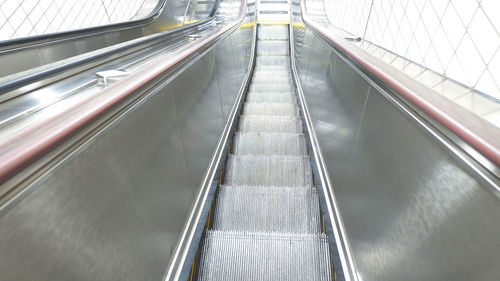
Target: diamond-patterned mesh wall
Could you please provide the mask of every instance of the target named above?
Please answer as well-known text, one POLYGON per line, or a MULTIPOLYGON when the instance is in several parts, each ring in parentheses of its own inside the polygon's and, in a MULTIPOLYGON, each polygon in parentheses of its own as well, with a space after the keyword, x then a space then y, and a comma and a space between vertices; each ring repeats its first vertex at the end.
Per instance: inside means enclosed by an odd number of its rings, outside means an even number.
POLYGON ((4 40, 44 34, 72 30, 83 28, 127 21, 144 17, 151 13, 158 0, 0 0, 0 40, 4 40))
POLYGON ((341 36, 361 39, 356 43, 374 55, 398 68, 404 72, 481 116, 500 125, 500 18, 497 14, 500 10, 500 1, 495 0, 330 0, 325 0, 325 9, 333 31, 341 36))

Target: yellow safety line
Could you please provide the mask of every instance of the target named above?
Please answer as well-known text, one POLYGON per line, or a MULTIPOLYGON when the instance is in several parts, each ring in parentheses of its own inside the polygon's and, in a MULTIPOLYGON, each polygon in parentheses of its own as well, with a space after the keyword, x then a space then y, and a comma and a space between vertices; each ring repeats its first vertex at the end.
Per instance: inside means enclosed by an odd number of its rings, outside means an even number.
POLYGON ((189 24, 198 22, 201 20, 187 20, 183 22, 185 23, 183 24, 189 24))
POLYGON ((248 22, 241 25, 240 24, 240 29, 247 28, 252 28, 254 26, 254 22, 252 21, 253 22, 248 22))
POLYGON ((182 23, 178 23, 176 24, 168 25, 159 27, 158 31, 165 31, 180 27, 182 26, 182 23))
POLYGON ((212 207, 210 207, 209 211, 209 215, 207 220, 206 229, 208 230, 210 224, 211 214, 212 207))
POLYGON ((326 234, 325 222, 324 221, 324 216, 322 216, 322 221, 323 233, 326 234))
POLYGON ((199 256, 200 248, 198 248, 196 252, 196 255, 193 261, 192 267, 190 275, 190 279, 188 280, 192 281, 194 276, 194 272, 196 267, 196 261, 197 261, 199 256))
POLYGON ((195 265, 195 261, 193 261, 192 267, 189 280, 192 281, 193 280, 194 270, 195 265))
POLYGON ((307 28, 305 26, 302 22, 293 22, 292 24, 294 28, 299 28, 303 29, 307 28))
POLYGON ((335 267, 333 263, 333 258, 334 257, 330 256, 330 265, 332 269, 333 281, 336 281, 337 279, 336 275, 336 271, 335 267))

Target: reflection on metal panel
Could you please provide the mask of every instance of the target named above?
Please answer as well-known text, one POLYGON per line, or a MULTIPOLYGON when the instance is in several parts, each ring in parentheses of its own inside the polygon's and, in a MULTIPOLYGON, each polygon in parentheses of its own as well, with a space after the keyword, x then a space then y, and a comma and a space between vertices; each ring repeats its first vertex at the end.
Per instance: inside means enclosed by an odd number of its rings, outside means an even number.
POLYGON ((306 29, 298 25, 294 28, 297 64, 304 93, 340 210, 347 233, 360 280, 497 280, 500 273, 497 266, 500 262, 500 245, 498 241, 500 208, 500 201, 479 178, 470 173, 466 165, 458 162, 448 150, 413 120, 390 102, 386 96, 363 78, 322 40, 306 29))
POLYGON ((238 29, 195 62, 168 84, 154 91, 138 105, 101 132, 48 174, 26 189, 21 196, 2 209, 0 216, 0 280, 161 280, 164 274, 203 176, 229 113, 224 111, 221 102, 230 103, 232 99, 223 95, 237 95, 245 73, 226 66, 237 65, 241 67, 248 65, 249 59, 246 55, 227 56, 219 50, 229 49, 235 43, 239 44, 244 54, 250 51, 251 41, 240 42, 251 35, 252 29, 238 29), (236 82, 225 85, 225 91, 218 91, 218 81, 230 76, 236 82))

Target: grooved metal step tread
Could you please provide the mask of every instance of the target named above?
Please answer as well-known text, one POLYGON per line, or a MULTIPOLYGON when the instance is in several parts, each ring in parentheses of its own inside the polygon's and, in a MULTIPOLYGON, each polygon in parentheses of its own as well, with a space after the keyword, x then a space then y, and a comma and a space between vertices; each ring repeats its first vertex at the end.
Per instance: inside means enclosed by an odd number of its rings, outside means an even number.
POLYGON ((238 127, 238 131, 243 132, 265 132, 288 133, 303 133, 303 129, 301 120, 297 117, 283 116, 241 116, 238 127))
POLYGON ((249 92, 247 98, 247 102, 275 102, 292 103, 297 104, 297 98, 296 98, 294 93, 292 92, 249 92))
POLYGON ((291 73, 287 70, 257 70, 259 71, 254 71, 252 79, 254 79, 262 77, 272 78, 273 77, 289 77, 290 80, 291 78, 291 73))
POLYGON ((257 42, 257 54, 262 55, 288 56, 289 54, 289 42, 284 40, 263 40, 257 42))
POLYGON ((244 104, 243 114, 248 115, 252 115, 285 116, 299 116, 299 112, 298 108, 296 104, 286 103, 258 103, 248 102, 244 104))
POLYGON ((250 92, 272 93, 281 92, 293 92, 294 90, 293 85, 290 83, 279 84, 275 83, 251 83, 249 87, 250 92))
POLYGON ((314 234, 321 233, 321 219, 320 215, 318 194, 314 188, 300 188, 280 187, 258 186, 221 186, 217 197, 213 225, 213 230, 253 232, 309 233, 314 234))
POLYGON ((326 235, 267 233, 250 233, 215 231, 207 231, 206 238, 203 245, 198 280, 205 281, 237 280, 242 281, 274 281, 278 280, 289 281, 327 281, 332 280, 332 275, 330 263, 330 255, 326 235))
POLYGON ((229 155, 225 172, 224 185, 275 186, 282 186, 297 187, 312 186, 312 178, 310 161, 309 157, 295 156, 267 156, 245 155, 229 155))
POLYGON ((288 28, 285 26, 273 25, 275 26, 260 26, 257 33, 257 37, 259 41, 262 40, 284 40, 288 41, 289 37, 288 28))
POLYGON ((290 62, 289 61, 290 59, 288 55, 278 56, 273 55, 271 56, 261 55, 257 55, 256 58, 256 65, 269 65, 273 66, 277 65, 290 67, 289 66, 290 62))
POLYGON ((295 95, 293 93, 287 92, 264 93, 252 92, 254 93, 249 93, 247 97, 247 102, 263 103, 290 103, 295 104, 297 103, 295 95))
POLYGON ((256 71, 278 71, 282 72, 285 71, 289 71, 289 65, 268 65, 260 64, 256 63, 255 70, 256 71))
POLYGON ((231 153, 239 155, 277 155, 302 156, 307 156, 307 151, 306 142, 304 134, 265 133, 245 133, 239 132, 235 134, 231 153))
POLYGON ((275 85, 279 84, 286 83, 291 85, 291 77, 287 74, 268 76, 270 75, 258 75, 258 74, 252 78, 251 84, 258 84, 275 85))

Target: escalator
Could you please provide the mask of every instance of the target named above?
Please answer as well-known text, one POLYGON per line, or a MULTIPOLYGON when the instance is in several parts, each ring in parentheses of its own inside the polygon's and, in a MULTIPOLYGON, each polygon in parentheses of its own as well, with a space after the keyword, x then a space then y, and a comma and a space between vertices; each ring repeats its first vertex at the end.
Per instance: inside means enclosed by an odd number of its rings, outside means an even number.
MULTIPOLYGON (((77 280, 163 281, 194 280, 318 280, 346 281, 371 280, 497 280, 500 257, 498 243, 500 209, 498 175, 478 164, 454 134, 445 130, 438 122, 400 95, 386 80, 378 79, 370 68, 354 59, 356 52, 336 44, 304 12, 306 1, 311 11, 322 11, 315 1, 221 0, 214 17, 141 44, 141 49, 125 48, 116 56, 106 56, 96 65, 86 65, 79 74, 64 72, 64 78, 47 81, 0 104, 0 280, 27 280, 54 281, 77 280), (106 70, 122 76, 101 76, 106 70)), ((197 5, 213 5, 212 1, 190 1, 197 5)))
POLYGON ((333 280, 330 258, 328 239, 322 226, 318 195, 313 179, 310 159, 290 70, 289 34, 288 25, 259 25, 257 31, 257 46, 255 67, 228 157, 223 177, 215 202, 212 220, 203 240, 198 280, 333 280))

